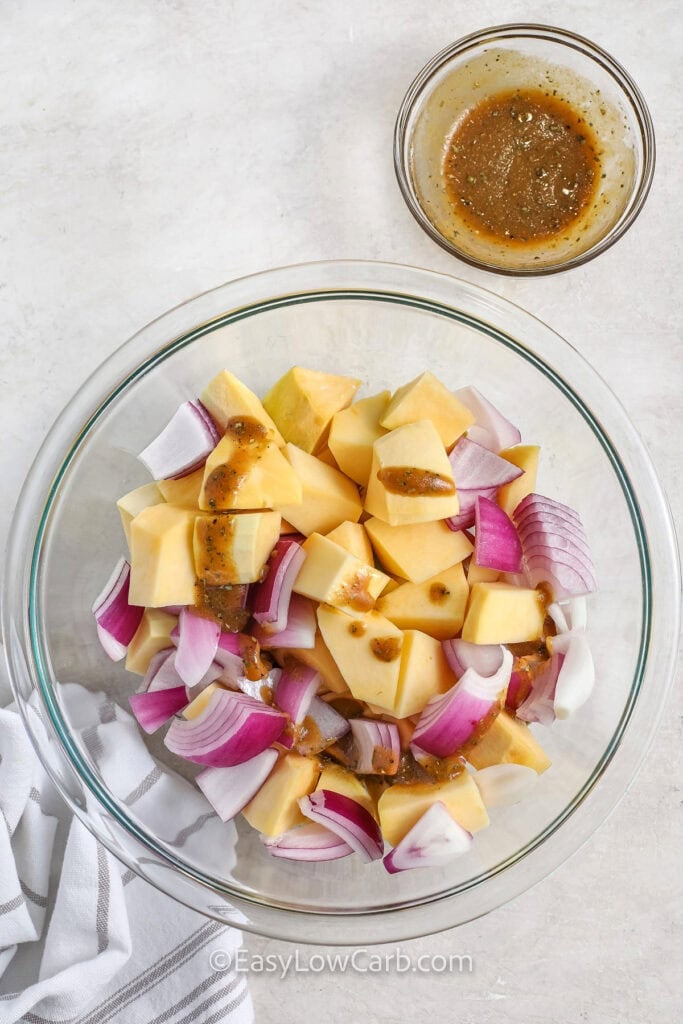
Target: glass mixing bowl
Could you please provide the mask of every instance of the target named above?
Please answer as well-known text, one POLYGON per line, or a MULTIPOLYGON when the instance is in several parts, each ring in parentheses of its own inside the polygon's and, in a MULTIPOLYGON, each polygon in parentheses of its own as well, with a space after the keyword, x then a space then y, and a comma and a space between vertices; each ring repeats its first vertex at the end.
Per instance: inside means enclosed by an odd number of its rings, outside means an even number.
POLYGON ((42 761, 74 811, 109 850, 161 890, 210 917, 266 935, 298 941, 360 944, 403 939, 456 925, 493 909, 547 875, 586 840, 623 794, 649 744, 671 682, 679 609, 679 578, 675 541, 664 497, 643 446, 610 389, 566 342, 523 310, 475 286, 426 271, 370 262, 340 262, 289 267, 235 281, 177 307, 150 324, 113 354, 75 395, 50 432, 28 476, 13 521, 5 573, 3 619, 5 643, 15 694, 42 761), (598 673, 594 696, 573 718, 542 732, 542 741, 554 763, 526 802, 492 812, 491 827, 478 834, 470 852, 447 868, 388 876, 380 862, 366 866, 353 857, 328 864, 299 864, 271 858, 244 820, 222 824, 190 781, 194 769, 170 755, 158 736, 143 739, 159 766, 135 792, 125 794, 127 763, 117 756, 117 737, 133 727, 118 719, 140 680, 106 658, 97 641, 90 607, 125 545, 115 504, 119 496, 147 479, 135 456, 160 429, 180 402, 198 394, 210 377, 226 365, 260 394, 293 363, 359 377, 370 391, 396 387, 428 367, 451 387, 473 382, 518 424, 525 440, 543 445, 538 489, 580 509, 594 551, 600 592, 589 600, 589 630, 598 673))

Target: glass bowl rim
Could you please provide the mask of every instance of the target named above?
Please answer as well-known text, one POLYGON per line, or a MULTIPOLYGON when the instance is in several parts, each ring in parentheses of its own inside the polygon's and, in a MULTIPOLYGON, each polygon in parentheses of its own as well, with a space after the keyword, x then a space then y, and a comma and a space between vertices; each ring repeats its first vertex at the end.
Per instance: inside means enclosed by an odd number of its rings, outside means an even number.
POLYGON ((519 22, 497 25, 470 33, 442 49, 421 68, 409 86, 400 105, 395 122, 393 142, 393 162, 399 189, 410 212, 420 226, 437 244, 451 255, 476 268, 505 276, 520 277, 538 277, 558 273, 581 266, 607 250, 625 234, 640 214, 651 189, 656 161, 656 145, 653 121, 644 97, 636 82, 621 64, 604 49, 587 38, 570 30, 544 24, 519 22), (437 229, 427 216, 416 195, 410 166, 408 126, 415 107, 433 79, 450 60, 486 43, 509 38, 539 38, 577 50, 601 66, 617 83, 634 114, 639 129, 642 152, 642 166, 632 189, 630 206, 606 235, 585 251, 558 263, 538 268, 517 268, 503 267, 463 252, 437 229))
MULTIPOLYGON (((290 304, 303 298, 308 301, 344 297, 366 298, 373 293, 379 293, 384 301, 395 301, 406 298, 418 301, 410 303, 428 311, 440 313, 444 315, 459 313, 462 321, 462 310, 457 310, 454 306, 444 305, 407 290, 404 282, 397 286, 396 279, 401 275, 417 287, 429 289, 431 283, 436 290, 437 285, 460 289, 472 300, 478 299, 493 306, 497 313, 509 313, 514 310, 524 323, 535 325, 542 330, 552 342, 571 354, 571 360, 578 360, 593 379, 600 382, 601 389, 609 395, 613 404, 618 410, 623 423, 638 440, 628 418, 606 385, 581 357, 572 346, 535 317, 506 300, 477 286, 460 281, 449 276, 394 264, 378 263, 371 261, 332 261, 312 264, 303 264, 260 273, 236 280, 181 304, 150 323, 106 359, 89 379, 81 387, 66 406, 37 456, 17 505, 8 548, 8 554, 13 562, 22 562, 12 546, 12 541, 20 532, 20 524, 27 511, 24 507, 34 495, 31 495, 33 474, 42 471, 45 478, 45 463, 51 455, 54 464, 55 457, 61 459, 60 467, 64 471, 81 443, 86 437, 95 415, 100 415, 120 391, 143 370, 149 368, 150 362, 161 361, 181 344, 189 344, 197 336, 219 326, 219 322, 231 321, 245 315, 254 315, 266 308, 273 308, 274 304, 290 304), (122 354, 129 354, 134 346, 137 351, 137 355, 133 362, 134 369, 129 376, 119 381, 118 385, 112 387, 111 383, 107 384, 96 409, 87 417, 82 429, 77 432, 73 444, 65 451, 62 438, 59 439, 60 453, 48 450, 55 446, 50 443, 59 433, 59 427, 68 416, 74 404, 78 405, 95 384, 101 385, 107 376, 107 372, 122 354), (162 325, 178 311, 191 311, 208 300, 212 303, 219 302, 218 309, 223 309, 210 318, 198 317, 193 328, 165 342, 160 348, 154 345, 148 354, 149 359, 142 359, 142 354, 139 350, 141 338, 153 328, 162 325), (325 286, 325 277, 335 278, 339 274, 344 278, 366 277, 371 281, 384 275, 393 286, 393 290, 389 290, 385 287, 361 288, 357 286, 345 287, 333 287, 325 286), (261 299, 251 304, 254 308, 250 309, 241 305, 222 307, 223 296, 227 296, 244 285, 256 287, 257 292, 262 293, 261 299), (289 279, 296 287, 287 289, 282 293, 270 294, 269 283, 283 277, 289 279), (315 288, 309 279, 317 277, 322 279, 315 288), (303 278, 302 282, 296 282, 294 278, 303 278), (263 284, 267 288, 263 294, 263 284)), ((243 892, 234 892, 231 887, 206 878, 183 863, 174 863, 167 850, 155 843, 143 830, 142 835, 136 824, 120 814, 120 810, 115 800, 110 800, 96 779, 92 778, 88 770, 79 770, 78 760, 74 764, 73 749, 67 729, 62 728, 54 716, 55 708, 51 696, 51 682, 40 669, 41 659, 35 645, 40 626, 35 617, 35 603, 32 599, 35 591, 35 576, 42 540, 42 533, 40 528, 35 535, 30 558, 31 597, 29 603, 33 609, 29 622, 30 650, 33 661, 31 670, 33 689, 38 688, 50 719, 50 724, 68 758, 70 766, 80 781, 85 783, 101 805, 112 814, 125 829, 147 849, 152 851, 160 860, 165 860, 185 874, 189 872, 198 883, 218 895, 217 889, 229 896, 237 904, 241 906, 252 903, 264 905, 270 910, 287 916, 293 914, 309 919, 321 913, 331 913, 310 908, 293 908, 285 904, 275 903, 269 899, 261 900, 243 892), (39 683, 36 688, 36 674, 39 683)), ((648 664, 647 658, 642 656, 636 694, 631 696, 631 700, 624 712, 618 740, 615 746, 609 745, 599 763, 602 767, 581 790, 578 801, 572 801, 572 811, 565 808, 555 821, 552 829, 546 829, 540 838, 536 837, 526 846, 530 848, 526 854, 510 859, 516 863, 535 851, 552 835, 583 802, 613 758, 626 731, 626 727, 635 707, 635 697, 642 684, 644 670, 648 664), (609 755, 605 762, 605 753, 609 755)), ((39 750, 39 755, 68 802, 99 840, 135 870, 139 872, 138 863, 126 859, 118 848, 113 847, 107 834, 97 828, 91 817, 81 808, 76 807, 56 775, 39 750)), ((12 623, 11 605, 22 592, 12 594, 11 580, 20 579, 17 575, 11 571, 6 574, 3 598, 3 627, 5 634, 5 650, 10 663, 10 635, 12 623)), ((639 504, 629 484, 626 490, 622 479, 622 489, 627 499, 632 499, 635 504, 629 506, 632 517, 635 507, 637 523, 634 519, 634 527, 638 526, 636 533, 639 543, 642 573, 644 568, 643 552, 646 558, 645 569, 648 570, 650 565, 645 527, 640 519, 639 504)), ((411 905, 409 901, 395 906, 374 908, 370 911, 359 912, 354 910, 348 912, 337 910, 332 911, 337 920, 346 918, 348 920, 373 914, 379 917, 384 917, 394 912, 405 912, 411 905)), ((673 556, 673 564, 676 560, 676 548, 670 521, 666 509, 666 504, 659 490, 656 496, 658 500, 658 511, 664 514, 661 524, 663 529, 662 534, 673 556)), ((47 497, 43 494, 43 510, 41 514, 41 524, 44 528, 50 504, 59 486, 61 473, 47 472, 53 483, 47 497)), ((454 901, 459 893, 449 890, 424 899, 414 901, 417 909, 433 905, 434 901, 439 902, 454 901)), ((647 729, 650 739, 664 706, 665 687, 657 708, 651 707, 647 722, 647 729)), ((17 699, 30 735, 36 745, 35 738, 32 734, 22 695, 15 684, 14 675, 10 665, 10 675, 17 699)), ((643 642, 648 642, 651 632, 651 601, 646 598, 644 612, 648 618, 648 622, 641 638, 641 649, 643 642)), ((607 811, 600 819, 598 825, 627 789, 623 783, 617 787, 618 791, 614 794, 607 811)), ((639 749, 637 762, 632 761, 628 775, 634 775, 638 763, 644 756, 647 748, 647 744, 639 749)), ((639 455, 645 459, 644 468, 650 476, 654 476, 649 460, 639 441, 639 455)), ((630 477, 625 472, 620 459, 609 438, 602 434, 602 438, 607 441, 627 481, 630 477)), ((550 869, 546 868, 539 873, 537 868, 533 879, 522 886, 523 890, 546 875, 550 869)), ((597 826, 593 824, 579 842, 571 844, 570 854, 583 843, 597 826)), ((484 876, 484 881, 506 869, 507 864, 498 865, 484 876)), ((281 936, 276 928, 269 932, 261 926, 252 929, 262 933, 270 933, 277 937, 293 937, 290 935, 281 936)), ((519 350, 521 342, 507 335, 512 347, 519 350)), ((540 357, 530 349, 525 350, 537 362, 540 357)), ((470 881, 469 888, 475 888, 482 883, 480 878, 476 883, 470 881)), ((671 658, 671 669, 668 673, 669 686, 673 677, 672 670, 673 662, 671 658)), ((486 326, 487 322, 478 318, 478 327, 486 326)), ((513 897, 516 893, 511 893, 494 905, 513 897)), ((649 584, 646 578, 646 597, 649 597, 649 584)), ((506 334, 501 328, 495 328, 498 334, 506 334)), ((493 907, 484 907, 480 913, 484 913, 493 907)), ((564 854, 557 863, 561 863, 568 854, 564 854)), ((240 923, 241 927, 249 928, 249 924, 240 923)), ((585 411, 582 400, 578 399, 581 406, 585 411)), ((566 386, 566 382, 560 377, 561 382, 566 386)), ((592 421, 593 416, 589 409, 588 411, 592 421)), ((375 941, 384 941, 380 937, 375 941)), ((553 376, 558 375, 552 370, 553 376)), ((655 476, 655 486, 658 487, 655 476)), ((422 933, 413 931, 412 934, 422 933)), ((615 464, 612 459, 613 469, 615 464)))

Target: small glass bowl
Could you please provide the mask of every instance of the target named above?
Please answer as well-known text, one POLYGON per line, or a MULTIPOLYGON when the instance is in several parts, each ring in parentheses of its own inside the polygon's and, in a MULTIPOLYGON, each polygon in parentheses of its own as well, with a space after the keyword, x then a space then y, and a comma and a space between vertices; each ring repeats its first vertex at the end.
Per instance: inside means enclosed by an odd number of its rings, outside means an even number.
POLYGON ((629 228, 641 210, 650 189, 655 165, 655 141, 652 120, 639 88, 624 69, 606 51, 572 32, 542 25, 510 24, 474 32, 444 49, 423 68, 408 89, 398 114, 394 137, 394 164, 400 188, 411 212, 423 229, 448 252, 479 268, 510 275, 542 275, 579 266, 609 248, 629 228), (509 89, 547 88, 550 80, 552 87, 590 122, 602 149, 602 172, 590 215, 579 216, 573 230, 535 244, 505 243, 483 237, 458 217, 456 208, 446 195, 442 170, 447 143, 462 115, 486 99, 509 89))

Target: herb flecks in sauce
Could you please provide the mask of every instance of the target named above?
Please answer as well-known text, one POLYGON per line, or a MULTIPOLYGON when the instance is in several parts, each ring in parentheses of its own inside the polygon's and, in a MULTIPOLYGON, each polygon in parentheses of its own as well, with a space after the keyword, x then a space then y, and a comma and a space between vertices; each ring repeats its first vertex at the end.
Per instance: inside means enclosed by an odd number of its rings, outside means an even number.
POLYGON ((204 483, 204 494, 210 509, 228 509, 232 507, 237 493, 253 465, 261 456, 269 441, 268 429, 253 417, 244 416, 228 419, 224 435, 232 440, 233 450, 229 460, 215 468, 204 483))
POLYGON ((370 645, 372 652, 378 660, 385 662, 390 662, 395 660, 400 656, 402 643, 401 638, 392 636, 374 638, 370 641, 370 645))
POLYGON ((455 487, 452 479, 438 473, 412 467, 387 467, 378 471, 377 477, 381 484, 390 492, 410 496, 449 496, 455 494, 455 487))
POLYGON ((465 224, 476 233, 494 240, 524 244, 548 240, 567 230, 594 199, 600 175, 598 143, 592 130, 580 113, 563 100, 537 88, 500 93, 480 103, 462 118, 447 145, 443 168, 446 192, 465 224))

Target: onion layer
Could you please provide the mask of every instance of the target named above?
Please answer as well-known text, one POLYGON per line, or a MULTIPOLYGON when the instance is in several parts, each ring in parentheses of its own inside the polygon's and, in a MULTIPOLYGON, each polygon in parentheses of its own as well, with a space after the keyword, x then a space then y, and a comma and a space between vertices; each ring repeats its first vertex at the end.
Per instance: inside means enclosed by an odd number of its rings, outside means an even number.
POLYGON ((103 648, 109 657, 115 661, 122 659, 142 619, 144 608, 129 604, 130 565, 125 559, 120 558, 105 586, 93 604, 92 610, 96 620, 98 637, 103 648))
POLYGON ((567 506, 537 494, 529 494, 515 509, 512 519, 517 529, 522 548, 524 573, 532 587, 544 582, 550 585, 555 601, 591 593, 597 589, 592 558, 585 533, 578 514, 567 506))
POLYGON ((286 648, 312 649, 315 645, 315 636, 317 624, 314 606, 311 601, 297 594, 292 594, 289 606, 287 623, 285 629, 279 632, 272 632, 263 625, 258 625, 254 630, 253 634, 259 641, 263 649, 286 648))
POLYGON ((356 801, 342 794, 323 789, 312 793, 298 800, 303 815, 331 830, 353 849, 365 862, 380 859, 383 854, 383 841, 378 824, 369 812, 356 801))
POLYGON ((301 724, 308 712, 313 698, 317 692, 320 681, 320 674, 313 669, 300 663, 287 663, 283 669, 279 677, 274 694, 275 703, 282 711, 286 712, 295 724, 301 724))
POLYGON ((209 670, 217 651, 221 633, 220 626, 212 620, 200 616, 185 607, 180 614, 178 626, 178 641, 175 662, 175 669, 189 688, 198 684, 209 670))
POLYGON ((475 424, 468 429, 468 437, 473 441, 492 451, 497 452, 520 443, 521 439, 521 432, 489 401, 474 386, 466 386, 455 391, 456 397, 475 415, 475 424))
POLYGON ((199 773, 195 781, 220 818, 224 821, 232 820, 257 793, 269 775, 277 760, 278 755, 276 750, 268 748, 249 760, 231 767, 210 767, 199 773))
POLYGON ((505 512, 494 502, 479 495, 475 505, 475 538, 474 559, 475 565, 493 569, 501 572, 518 573, 522 572, 522 547, 514 524, 505 512))
POLYGON ((396 724, 364 718, 351 718, 349 724, 353 735, 357 757, 355 767, 356 771, 362 774, 373 774, 394 775, 398 771, 401 750, 399 730, 396 724))
POLYGON ((185 685, 155 690, 130 695, 129 700, 132 712, 143 730, 149 734, 154 732, 180 711, 187 707, 188 701, 185 685))
POLYGON ((204 710, 195 718, 188 720, 177 719, 173 721, 165 739, 166 746, 174 753, 195 763, 218 767, 228 767, 245 762, 256 756, 278 739, 286 723, 286 716, 275 709, 241 693, 218 688, 211 696, 204 710))
POLYGON ((293 828, 275 837, 261 836, 261 840, 271 855, 282 858, 308 862, 327 861, 345 857, 353 853, 353 848, 338 835, 327 828, 313 821, 293 828))
POLYGON ((306 556, 298 540, 290 537, 282 537, 277 543, 269 559, 267 576, 261 583, 254 587, 252 609, 254 618, 258 623, 263 624, 273 633, 281 633, 287 626, 289 608, 293 585, 306 556))
POLYGON ((211 416, 199 400, 183 402, 160 434, 137 456, 156 480, 172 478, 176 479, 190 474, 204 463, 219 441, 219 434, 211 416))
POLYGON ((472 842, 472 835, 454 820, 444 804, 440 801, 435 801, 384 859, 383 863, 387 871, 392 873, 415 868, 433 868, 443 866, 470 849, 472 842))
POLYGON ((413 741, 417 747, 437 757, 446 757, 454 753, 470 739, 483 720, 495 713, 500 704, 499 699, 500 693, 507 688, 512 668, 513 657, 510 651, 504 647, 501 666, 493 676, 483 677, 470 668, 451 689, 444 694, 431 698, 424 708, 413 734, 413 741))

